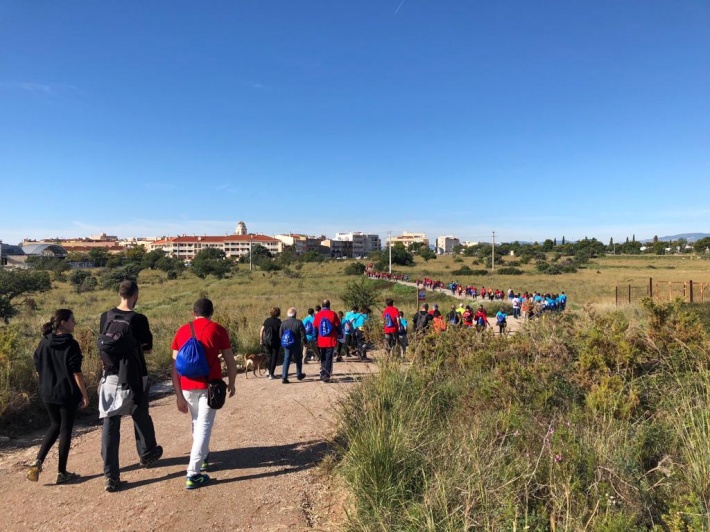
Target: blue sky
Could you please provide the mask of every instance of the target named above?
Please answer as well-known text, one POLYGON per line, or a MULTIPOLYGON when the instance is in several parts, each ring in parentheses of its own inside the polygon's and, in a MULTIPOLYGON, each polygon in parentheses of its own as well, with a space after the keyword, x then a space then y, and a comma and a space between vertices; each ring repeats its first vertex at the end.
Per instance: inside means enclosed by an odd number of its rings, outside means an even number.
POLYGON ((604 241, 710 231, 710 3, 705 0, 518 0, 487 2, 479 0, 237 1, 52 1, 0 0, 0 239, 11 244, 26 238, 86 236, 102 232, 123 236, 229 233, 243 219, 250 231, 271 234, 289 231, 331 235, 338 231, 424 231, 429 237, 452 233, 463 240, 489 240, 493 230, 498 241, 596 237, 604 241))

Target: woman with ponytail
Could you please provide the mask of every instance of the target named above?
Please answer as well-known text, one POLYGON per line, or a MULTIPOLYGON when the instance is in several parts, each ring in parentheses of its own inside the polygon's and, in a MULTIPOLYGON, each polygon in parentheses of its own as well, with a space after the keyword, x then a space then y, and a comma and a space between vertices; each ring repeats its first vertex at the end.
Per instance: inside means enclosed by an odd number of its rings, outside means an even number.
POLYGON ((43 337, 34 355, 34 362, 39 378, 39 386, 40 396, 48 412, 51 424, 43 440, 36 458, 27 475, 28 480, 37 482, 47 453, 59 437, 59 450, 57 484, 65 483, 76 479, 78 474, 67 472, 66 468, 70 447, 72 430, 79 403, 85 409, 89 403, 84 376, 81 371, 81 366, 83 357, 78 343, 72 337, 75 321, 72 311, 68 309, 56 310, 49 322, 43 325, 42 330, 43 337))

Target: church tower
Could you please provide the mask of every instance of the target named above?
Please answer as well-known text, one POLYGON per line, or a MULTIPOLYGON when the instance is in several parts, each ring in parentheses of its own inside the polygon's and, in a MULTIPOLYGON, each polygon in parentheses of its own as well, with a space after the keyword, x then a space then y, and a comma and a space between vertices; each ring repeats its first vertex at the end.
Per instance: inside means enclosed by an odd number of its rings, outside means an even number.
POLYGON ((246 225, 243 221, 239 221, 236 227, 235 232, 236 235, 241 235, 243 236, 248 234, 246 225))

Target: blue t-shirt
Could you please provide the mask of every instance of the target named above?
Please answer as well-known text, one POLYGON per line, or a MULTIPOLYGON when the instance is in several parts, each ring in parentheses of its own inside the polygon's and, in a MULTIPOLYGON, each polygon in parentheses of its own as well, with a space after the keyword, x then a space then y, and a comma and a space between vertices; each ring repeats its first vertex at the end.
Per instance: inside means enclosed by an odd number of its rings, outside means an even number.
POLYGON ((306 340, 310 342, 315 340, 317 331, 313 325, 314 320, 314 316, 308 315, 307 317, 302 320, 305 329, 307 330, 307 328, 306 324, 310 322, 311 324, 312 334, 306 334, 306 340))
POLYGON ((406 334, 408 325, 408 321, 404 317, 400 317, 399 319, 400 323, 400 327, 399 334, 406 334))
POLYGON ((352 318, 351 321, 353 325, 354 328, 359 329, 363 328, 366 320, 365 319, 365 315, 360 313, 354 313, 352 318))

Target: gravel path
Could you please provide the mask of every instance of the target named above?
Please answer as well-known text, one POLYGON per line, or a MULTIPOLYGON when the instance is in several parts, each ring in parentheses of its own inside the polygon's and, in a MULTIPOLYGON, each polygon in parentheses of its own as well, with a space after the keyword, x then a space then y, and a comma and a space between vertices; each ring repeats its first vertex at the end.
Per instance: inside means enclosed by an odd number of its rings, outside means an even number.
POLYGON ((342 496, 328 485, 326 476, 316 465, 328 450, 327 442, 334 432, 334 404, 360 379, 376 369, 376 365, 353 360, 335 364, 335 383, 325 384, 317 381, 317 363, 303 366, 308 378, 285 385, 278 380, 237 376, 237 394, 218 413, 212 437, 210 485, 189 492, 184 489, 186 468, 191 441, 189 416, 178 413, 173 394, 152 401, 151 410, 159 442, 164 448, 164 457, 149 469, 138 468, 132 427, 129 419, 123 418, 121 451, 122 479, 128 482, 118 493, 105 493, 100 452, 101 430, 97 425, 75 429, 68 469, 82 475, 77 483, 58 486, 53 484, 56 478, 56 445, 49 454, 38 484, 25 479, 28 464, 34 459, 42 434, 36 434, 19 441, 5 442, 0 450, 0 531, 49 530, 228 530, 336 530, 344 518, 342 496))

